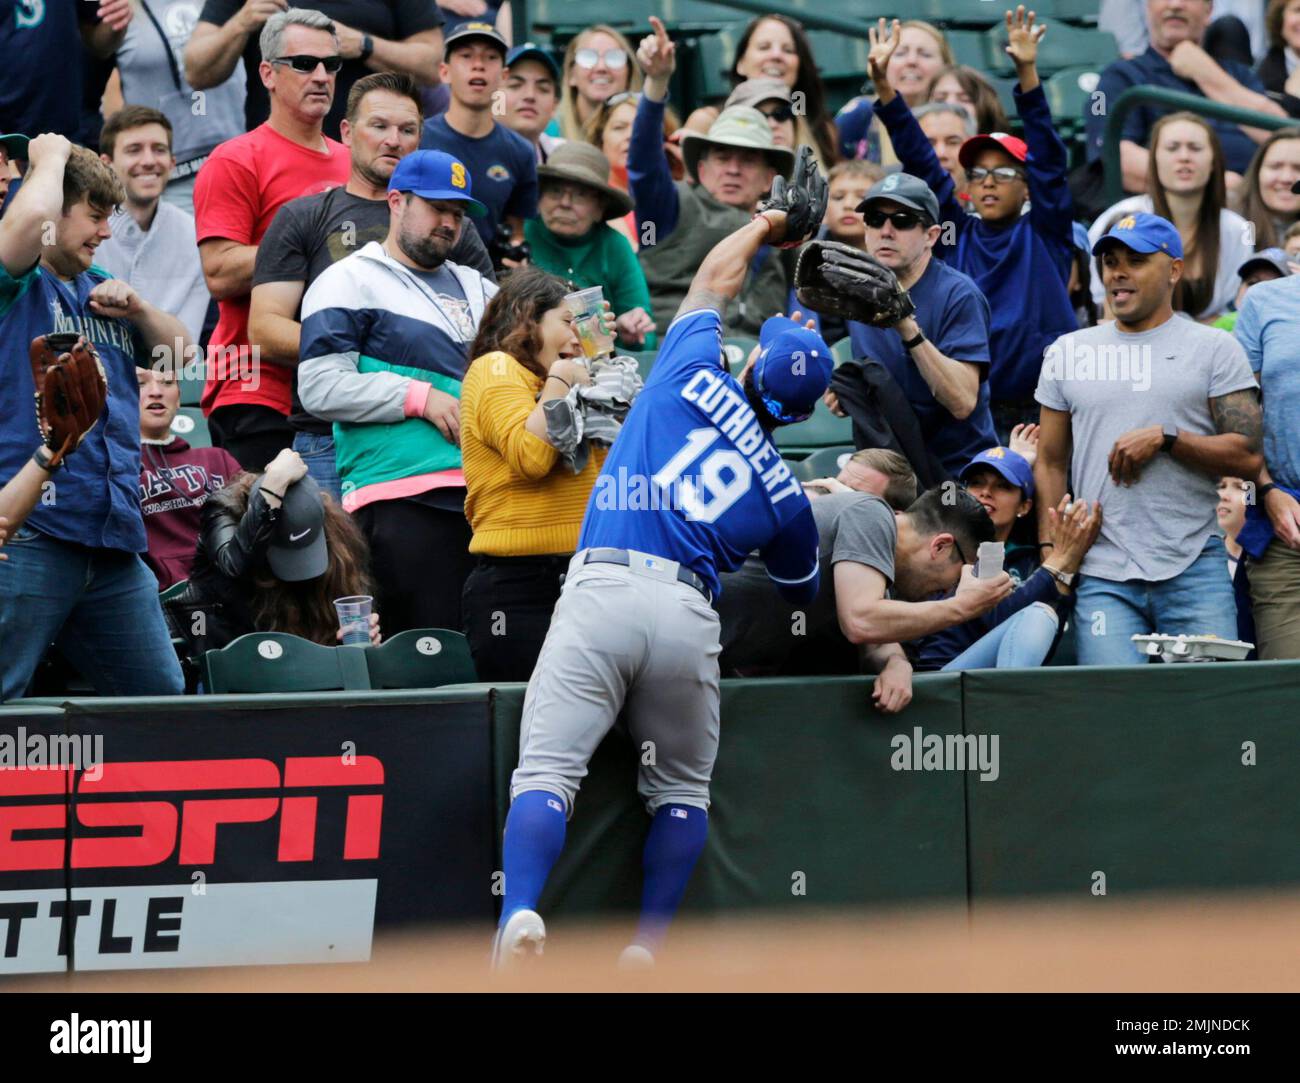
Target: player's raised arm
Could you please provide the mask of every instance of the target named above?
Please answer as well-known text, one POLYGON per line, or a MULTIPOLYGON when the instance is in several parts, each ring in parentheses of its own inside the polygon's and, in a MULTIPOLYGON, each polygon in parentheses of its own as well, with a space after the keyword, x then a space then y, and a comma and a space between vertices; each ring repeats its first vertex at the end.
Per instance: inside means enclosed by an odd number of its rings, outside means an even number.
POLYGON ((764 244, 775 244, 781 247, 794 247, 815 234, 824 217, 828 198, 828 185, 821 175, 810 147, 800 146, 791 181, 777 176, 769 197, 761 202, 755 218, 717 244, 701 264, 677 313, 678 317, 695 310, 709 308, 722 312, 726 304, 740 293, 754 256, 764 244))

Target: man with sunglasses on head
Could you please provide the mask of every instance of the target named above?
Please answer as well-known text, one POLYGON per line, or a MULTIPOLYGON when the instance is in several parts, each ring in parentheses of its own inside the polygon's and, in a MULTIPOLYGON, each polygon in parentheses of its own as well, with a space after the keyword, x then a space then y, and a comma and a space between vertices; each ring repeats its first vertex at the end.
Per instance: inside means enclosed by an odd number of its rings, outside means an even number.
POLYGON ((1073 253, 1073 204, 1067 180, 1069 154, 1056 131, 1036 67, 1037 47, 1045 31, 1023 7, 1006 14, 1009 53, 1017 70, 1016 105, 1025 127, 1025 141, 1001 132, 974 136, 962 145, 957 160, 966 173, 965 191, 976 214, 967 214, 951 175, 944 169, 924 130, 885 76, 889 60, 901 39, 898 21, 887 39, 884 20, 871 33, 870 65, 878 96, 875 108, 887 130, 904 170, 926 182, 938 197, 943 231, 937 252, 947 263, 970 276, 988 300, 992 316, 988 374, 989 396, 999 437, 982 446, 1007 442, 1011 428, 1038 416, 1033 397, 1045 349, 1060 336, 1079 327, 1068 290, 1073 253))
POLYGON ((196 233, 208 291, 219 303, 220 319, 210 339, 207 381, 201 402, 216 446, 225 447, 247 470, 261 470, 294 439, 288 420, 295 360, 271 361, 250 345, 247 322, 257 248, 280 207, 292 199, 347 183, 350 167, 348 148, 324 135, 322 125, 332 103, 341 58, 334 24, 318 12, 292 8, 269 17, 262 28, 260 78, 271 99, 270 119, 253 130, 218 146, 199 172, 194 194, 196 233))
POLYGON ((523 222, 537 215, 538 185, 536 150, 528 140, 494 119, 494 107, 504 76, 508 47, 505 40, 489 22, 467 22, 448 36, 440 75, 451 91, 451 100, 446 112, 425 121, 419 148, 447 152, 465 165, 472 178, 477 199, 487 208, 487 215, 473 221, 490 253, 504 242, 502 224, 508 225, 510 245, 524 243, 523 222))
MULTIPOLYGON (((438 84, 438 63, 442 55, 443 17, 431 0, 311 0, 310 7, 334 23, 340 59, 334 103, 324 119, 324 132, 332 138, 339 138, 345 104, 353 83, 373 71, 392 71, 406 74, 427 85, 438 84)), ((259 48, 259 35, 270 16, 294 9, 289 0, 205 0, 184 52, 185 78, 193 89, 208 89, 222 84, 242 60, 247 75, 246 130, 252 130, 267 119, 271 103, 259 77, 263 53, 259 48)))
MULTIPOLYGON (((866 406, 866 387, 875 375, 865 367, 873 362, 883 367, 914 412, 921 440, 900 441, 925 485, 953 477, 981 450, 996 443, 990 411, 988 382, 990 322, 988 303, 971 278, 933 256, 941 235, 938 201, 928 185, 914 176, 896 172, 873 186, 857 209, 864 217, 866 253, 893 275, 916 311, 886 328, 850 320, 848 325, 855 361, 839 368, 826 401, 833 412, 855 414, 860 403, 866 406)), ((898 426, 897 410, 889 421, 898 426)))

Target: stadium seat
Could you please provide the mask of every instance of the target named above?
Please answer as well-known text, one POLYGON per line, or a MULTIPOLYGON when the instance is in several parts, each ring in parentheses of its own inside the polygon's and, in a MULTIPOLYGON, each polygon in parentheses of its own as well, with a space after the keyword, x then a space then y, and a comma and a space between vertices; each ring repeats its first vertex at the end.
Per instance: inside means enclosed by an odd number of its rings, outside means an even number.
POLYGON ((803 422, 778 428, 775 433, 775 445, 784 453, 792 450, 810 453, 814 450, 830 447, 852 444, 852 422, 847 418, 840 418, 832 414, 824 404, 819 401, 811 417, 803 422))
POLYGON ((160 603, 165 603, 174 599, 183 594, 188 585, 188 579, 177 582, 160 593, 159 598, 160 603))
POLYGON ((854 453, 854 447, 850 444, 842 446, 823 448, 813 452, 792 467, 792 473, 803 482, 818 478, 836 476, 841 468, 843 460, 854 453))
MULTIPOLYGON (((1051 74, 1071 66, 1089 66, 1099 71, 1119 57, 1115 38, 1110 33, 1061 23, 1053 24, 1039 46, 1038 69, 1044 79, 1051 74)), ((996 26, 984 34, 986 52, 985 67, 990 74, 1008 76, 1014 74, 1014 63, 1006 53, 1006 30, 1003 26, 996 26)))
POLYGON ((205 383, 203 379, 183 378, 178 381, 181 392, 180 402, 182 406, 198 406, 200 401, 205 383))
POLYGON ((852 343, 850 339, 846 337, 839 340, 832 345, 832 351, 835 361, 835 365, 838 366, 848 361, 854 360, 852 343))
POLYGON ((976 30, 953 30, 946 33, 946 37, 953 52, 957 64, 972 67, 982 72, 986 67, 984 34, 976 30))
POLYGON ((754 347, 758 344, 756 339, 740 337, 732 337, 724 340, 724 348, 732 374, 738 376, 754 347))
POLYGON ((1040 7, 1035 7, 1042 18, 1095 27, 1098 23, 1100 0, 1049 0, 1040 7))
POLYGON ((1078 664, 1077 655, 1077 617, 1072 613, 1068 619, 1056 649, 1047 665, 1054 666, 1073 666, 1078 664))
POLYGON ((365 648, 365 658, 371 689, 410 688, 431 688, 449 684, 474 683, 478 679, 466 637, 460 632, 438 629, 412 629, 400 633, 376 647, 365 648))
POLYGON ((1006 5, 968 0, 907 0, 906 5, 896 5, 896 14, 901 18, 925 20, 945 28, 958 27, 987 27, 1003 21, 1003 15, 1006 5))
POLYGON ((1057 129, 1065 134, 1076 132, 1084 126, 1086 119, 1085 114, 1100 78, 1100 70, 1094 66, 1075 66, 1058 71, 1044 82, 1044 89, 1057 129))
POLYGON ((623 355, 633 358, 637 363, 639 372, 643 380, 648 380, 657 355, 657 350, 651 350, 638 352, 628 351, 623 355))
POLYGON ((193 447, 208 447, 212 446, 207 420, 198 406, 182 406, 172 421, 171 431, 184 439, 193 447))
POLYGON ((290 634, 270 632, 254 632, 238 637, 224 648, 206 652, 203 659, 204 687, 212 694, 366 690, 370 688, 365 650, 357 647, 327 647, 290 634))

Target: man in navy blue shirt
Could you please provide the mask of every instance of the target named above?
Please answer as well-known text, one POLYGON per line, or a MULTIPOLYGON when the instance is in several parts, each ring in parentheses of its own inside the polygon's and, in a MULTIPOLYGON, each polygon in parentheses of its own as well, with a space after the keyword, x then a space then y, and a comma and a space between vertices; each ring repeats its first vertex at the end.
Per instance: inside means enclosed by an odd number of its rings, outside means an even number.
MULTIPOLYGON (((898 172, 877 183, 858 207, 866 223, 865 237, 868 253, 895 273, 902 288, 908 291, 917 311, 889 329, 848 322, 854 358, 879 361, 902 390, 917 417, 926 446, 947 473, 954 476, 976 453, 996 443, 990 410, 988 382, 990 318, 988 303, 971 278, 934 257, 934 247, 940 237, 939 208, 936 197, 923 180, 898 172)), ((859 378, 859 367, 848 363, 838 369, 832 387, 859 378)), ((828 394, 827 404, 835 413, 844 414, 834 391, 828 394)))
POLYGON ((538 188, 536 151, 526 139, 493 119, 493 104, 504 76, 507 44, 488 22, 467 22, 447 37, 445 59, 441 66, 442 81, 450 87, 451 100, 446 112, 426 121, 419 148, 439 150, 451 154, 469 169, 476 198, 488 208, 487 216, 472 221, 491 252, 501 223, 509 224, 512 243, 523 243, 523 221, 537 215, 538 188))
MULTIPOLYGON (((1131 86, 1145 85, 1167 88, 1282 117, 1286 112, 1266 95, 1261 79, 1246 65, 1230 60, 1216 61, 1200 46, 1213 9, 1210 0, 1148 0, 1146 9, 1151 44, 1145 52, 1131 59, 1115 61, 1102 74, 1097 90, 1108 111, 1131 86)), ((1148 145, 1151 126, 1172 108, 1143 103, 1126 116, 1121 133, 1121 162, 1124 190, 1137 193, 1145 191, 1149 154, 1148 145)), ((1230 190, 1248 167, 1258 143, 1267 137, 1267 131, 1209 119, 1222 142, 1230 190)), ((1098 116, 1091 100, 1085 110, 1089 162, 1100 158, 1107 118, 1105 109, 1098 116)))
POLYGON ((33 338, 57 331, 76 332, 95 344, 105 370, 109 396, 104 413, 66 465, 52 472, 39 505, 8 541, 0 575, 0 701, 21 696, 51 641, 104 695, 181 694, 184 683, 157 598, 157 580, 139 557, 148 547, 138 496, 140 467, 139 392, 135 369, 164 361, 189 348, 182 322, 142 300, 130 286, 92 265, 95 250, 109 235, 108 214, 125 196, 117 176, 95 154, 52 132, 30 141, 27 179, 0 224, 0 469, 0 485, 20 472, 42 440, 32 405, 35 391, 28 350, 33 338))

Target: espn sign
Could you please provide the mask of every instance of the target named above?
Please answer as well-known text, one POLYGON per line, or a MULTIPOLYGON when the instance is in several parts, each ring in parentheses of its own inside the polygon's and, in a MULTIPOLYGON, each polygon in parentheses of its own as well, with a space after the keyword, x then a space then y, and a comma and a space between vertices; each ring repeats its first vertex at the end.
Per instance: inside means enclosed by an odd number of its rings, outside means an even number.
POLYGON ((7 888, 31 874, 62 870, 97 870, 69 877, 69 886, 0 891, 0 973, 92 969, 353 961, 369 959, 378 882, 374 863, 354 878, 339 870, 349 861, 376 862, 381 850, 384 768, 376 756, 285 757, 282 770, 272 759, 197 759, 102 763, 96 776, 70 768, 0 770, 0 885, 7 888), (318 823, 327 823, 327 845, 318 844, 318 823), (209 868, 221 882, 208 882, 195 868, 209 868), (302 879, 306 869, 334 878, 302 879), (329 801, 330 817, 322 817, 321 799, 329 801), (235 825, 260 825, 250 832, 235 825))

